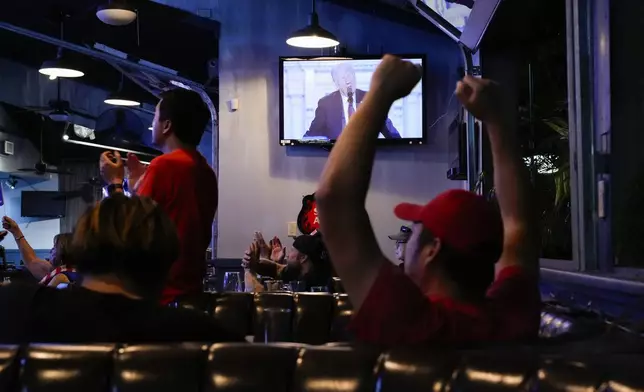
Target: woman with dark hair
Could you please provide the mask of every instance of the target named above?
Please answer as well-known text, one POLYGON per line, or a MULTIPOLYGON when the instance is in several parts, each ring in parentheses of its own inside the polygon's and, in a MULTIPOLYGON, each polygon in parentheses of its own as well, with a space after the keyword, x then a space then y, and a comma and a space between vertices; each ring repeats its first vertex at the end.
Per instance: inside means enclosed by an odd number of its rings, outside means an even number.
POLYGON ((74 282, 77 278, 77 274, 72 261, 69 256, 69 248, 71 241, 72 233, 62 233, 54 236, 53 245, 50 251, 49 261, 39 258, 31 246, 26 239, 19 226, 14 220, 7 216, 3 216, 2 223, 3 228, 12 234, 17 245, 22 259, 26 267, 35 278, 39 280, 39 284, 57 286, 62 283, 69 283, 74 282))
POLYGON ((56 290, 46 287, 16 283, 0 287, 0 319, 7 321, 0 324, 0 343, 50 342, 73 343, 105 342, 116 343, 171 342, 191 341, 198 342, 243 341, 243 337, 224 330, 215 319, 197 311, 160 306, 159 299, 169 271, 179 252, 179 241, 173 223, 155 202, 145 197, 128 197, 118 194, 105 199, 86 212, 78 221, 73 237, 70 252, 82 277, 81 282, 74 290, 56 290))
POLYGON ((39 284, 54 287, 58 287, 58 285, 63 284, 75 283, 79 278, 78 274, 75 268, 75 264, 73 260, 70 256, 70 251, 73 234, 71 233, 62 233, 54 236, 54 245, 50 253, 50 261, 54 269, 41 279, 39 284))

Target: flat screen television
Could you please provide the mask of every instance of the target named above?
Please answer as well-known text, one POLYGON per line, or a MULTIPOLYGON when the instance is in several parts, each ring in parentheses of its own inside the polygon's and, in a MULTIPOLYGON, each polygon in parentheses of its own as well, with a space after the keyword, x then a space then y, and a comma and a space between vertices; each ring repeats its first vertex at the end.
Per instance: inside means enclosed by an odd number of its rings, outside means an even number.
MULTIPOLYGON (((371 77, 381 60, 381 56, 363 56, 358 58, 320 57, 288 58, 282 57, 279 62, 280 86, 280 144, 284 146, 303 145, 332 145, 343 130, 348 118, 354 113, 369 89, 371 77)), ((379 144, 390 145, 412 145, 423 144, 426 139, 426 121, 423 79, 408 96, 395 102, 379 135, 379 144)), ((401 57, 416 64, 425 65, 425 55, 401 55, 401 57)))
POLYGON ((61 218, 65 216, 66 210, 66 201, 65 194, 61 192, 51 191, 21 191, 21 217, 46 218, 61 218))
POLYGON ((409 0, 416 10, 422 15, 427 18, 440 29, 453 39, 459 42, 473 52, 477 51, 484 34, 502 0, 409 0))

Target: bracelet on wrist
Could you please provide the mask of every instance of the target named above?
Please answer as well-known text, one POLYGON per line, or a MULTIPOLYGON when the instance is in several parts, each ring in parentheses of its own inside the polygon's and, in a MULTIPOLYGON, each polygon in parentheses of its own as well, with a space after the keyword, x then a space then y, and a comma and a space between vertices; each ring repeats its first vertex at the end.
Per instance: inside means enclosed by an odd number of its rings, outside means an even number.
POLYGON ((22 235, 20 236, 16 238, 15 237, 15 241, 19 241, 25 238, 25 237, 26 236, 22 235))

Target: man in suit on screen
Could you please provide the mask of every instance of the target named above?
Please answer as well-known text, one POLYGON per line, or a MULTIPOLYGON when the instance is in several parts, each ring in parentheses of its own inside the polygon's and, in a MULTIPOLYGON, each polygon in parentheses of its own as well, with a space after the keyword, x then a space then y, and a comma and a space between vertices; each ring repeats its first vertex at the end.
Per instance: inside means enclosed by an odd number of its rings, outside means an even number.
MULTIPOLYGON (((364 98, 366 92, 356 88, 356 76, 353 67, 347 62, 342 62, 333 68, 332 73, 332 77, 337 89, 337 90, 325 96, 319 100, 314 119, 304 137, 325 137, 331 140, 336 140, 339 136, 348 121, 364 98)), ((394 126, 391 120, 387 119, 382 129, 381 133, 385 138, 400 139, 401 136, 394 126)))

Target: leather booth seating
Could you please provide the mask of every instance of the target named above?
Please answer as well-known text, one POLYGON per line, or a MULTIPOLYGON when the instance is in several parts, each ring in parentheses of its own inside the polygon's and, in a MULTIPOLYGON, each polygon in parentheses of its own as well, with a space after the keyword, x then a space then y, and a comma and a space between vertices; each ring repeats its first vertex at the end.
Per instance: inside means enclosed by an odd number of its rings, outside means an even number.
MULTIPOLYGON (((351 336, 347 329, 353 310, 346 294, 272 292, 252 293, 223 292, 225 293, 205 294, 201 297, 177 302, 172 305, 204 311, 219 320, 224 327, 236 332, 255 336, 255 342, 263 341, 267 309, 283 309, 292 322, 282 323, 279 335, 286 341, 310 344, 324 344, 330 342, 351 342, 351 336)), ((540 334, 542 338, 568 341, 572 340, 589 339, 605 333, 606 325, 600 317, 586 312, 576 312, 551 304, 545 304, 541 316, 540 334)))
POLYGON ((452 351, 436 349, 408 349, 400 348, 382 352, 374 348, 358 347, 301 346, 293 344, 223 344, 207 345, 178 343, 167 345, 52 345, 32 344, 24 347, 0 346, 0 390, 4 392, 73 391, 93 392, 166 391, 194 392, 281 391, 342 392, 361 391, 398 392, 433 391, 644 391, 644 354, 625 352, 608 354, 554 355, 542 353, 535 349, 517 347, 506 349, 475 351, 452 351))
POLYGON ((347 342, 352 340, 347 328, 348 324, 353 312, 347 294, 309 293, 270 292, 257 293, 231 292, 223 293, 207 294, 199 298, 175 302, 172 306, 178 306, 203 311, 217 319, 224 327, 237 333, 254 336, 256 342, 263 341, 264 337, 264 325, 272 310, 278 309, 284 311, 289 321, 279 325, 283 330, 278 333, 286 341, 310 344, 324 344, 330 342, 347 342))

